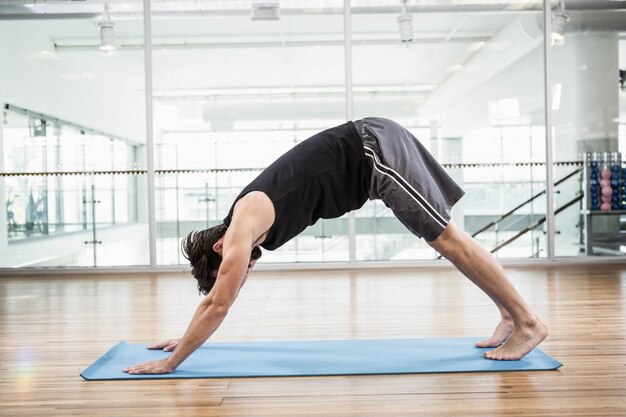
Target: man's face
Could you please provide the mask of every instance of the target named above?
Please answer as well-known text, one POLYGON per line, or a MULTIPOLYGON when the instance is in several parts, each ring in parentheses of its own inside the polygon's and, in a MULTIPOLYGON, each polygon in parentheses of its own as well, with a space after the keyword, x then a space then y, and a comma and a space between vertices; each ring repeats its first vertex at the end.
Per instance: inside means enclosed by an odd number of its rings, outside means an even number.
POLYGON ((257 261, 262 255, 262 253, 258 246, 255 246, 252 251, 251 254, 248 266, 247 272, 248 274, 255 265, 257 261))
POLYGON ((247 273, 249 273, 256 263, 256 260, 251 259, 248 265, 247 273))

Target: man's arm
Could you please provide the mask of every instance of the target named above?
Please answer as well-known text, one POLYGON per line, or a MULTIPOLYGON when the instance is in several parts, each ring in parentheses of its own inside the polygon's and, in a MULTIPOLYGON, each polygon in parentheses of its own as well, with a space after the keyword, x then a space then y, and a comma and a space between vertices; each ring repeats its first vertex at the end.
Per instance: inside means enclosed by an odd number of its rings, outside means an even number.
POLYGON ((215 286, 199 305, 187 330, 171 356, 161 361, 154 361, 124 369, 127 373, 134 374, 171 373, 192 353, 208 339, 222 323, 237 295, 246 274, 250 256, 250 247, 245 245, 238 245, 227 250, 225 245, 223 259, 215 286))
POLYGON ((221 324, 238 294, 246 274, 250 257, 251 243, 247 243, 234 246, 225 247, 224 256, 215 285, 210 294, 206 296, 199 307, 201 311, 196 320, 192 321, 181 341, 173 353, 168 359, 169 365, 174 369, 180 365, 186 358, 209 338, 221 324))
POLYGON ((256 244, 258 239, 271 225, 274 219, 273 205, 266 195, 259 196, 251 193, 250 198, 245 201, 241 199, 236 208, 231 226, 224 237, 222 255, 222 261, 218 274, 215 285, 208 295, 202 300, 185 334, 176 347, 172 355, 165 359, 125 368, 124 372, 131 374, 152 374, 171 373, 193 352, 205 342, 217 329, 225 318, 241 287, 246 280, 252 247, 256 244))

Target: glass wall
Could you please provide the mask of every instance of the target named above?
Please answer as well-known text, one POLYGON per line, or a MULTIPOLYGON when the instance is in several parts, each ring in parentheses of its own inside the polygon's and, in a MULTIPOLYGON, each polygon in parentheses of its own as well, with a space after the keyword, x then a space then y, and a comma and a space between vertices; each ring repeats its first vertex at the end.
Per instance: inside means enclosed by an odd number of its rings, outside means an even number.
POLYGON ((553 65, 552 108, 555 140, 555 178, 560 178, 578 167, 581 173, 562 185, 562 193, 555 194, 556 234, 555 255, 560 256, 598 255, 603 256, 623 256, 626 252, 626 174, 624 162, 624 147, 619 138, 626 122, 626 37, 626 20, 622 13, 611 10, 582 10, 566 1, 555 8, 552 35, 553 65))
MULTIPOLYGON (((174 14, 164 5, 155 5, 164 16, 153 21, 153 59, 156 148, 156 168, 161 172, 156 179, 158 264, 181 264, 180 240, 192 230, 200 230, 221 223, 241 189, 275 159, 298 143, 320 131, 345 122, 345 88, 343 15, 318 13, 309 8, 289 10, 290 2, 282 2, 280 17, 265 16, 262 11, 251 13, 250 4, 232 2, 205 14, 193 9, 174 14)), ((276 251, 265 253, 263 262, 316 262, 348 260, 347 215, 340 219, 322 220, 276 251)))
MULTIPOLYGON (((391 8, 370 11, 353 3, 353 29, 354 105, 356 118, 374 115, 389 117, 407 126, 414 134, 447 169, 467 193, 453 211, 453 220, 499 257, 545 257, 545 238, 541 227, 532 227, 545 213, 545 199, 535 195, 545 189, 545 124, 543 114, 543 75, 542 32, 538 24, 542 15, 541 6, 529 10, 516 8, 517 2, 495 2, 489 7, 467 4, 457 4, 413 6, 409 2, 404 10, 391 8), (408 29, 399 32, 398 22, 408 25, 408 29)), ((416 239, 400 226, 389 209, 377 200, 357 215, 362 226, 357 232, 358 260, 394 260, 433 259, 437 256, 424 241, 416 239)))
POLYGON ((3 208, 0 218, 5 226, 0 234, 0 267, 95 266, 148 265, 148 247, 145 160, 145 108, 143 49, 119 47, 119 41, 129 38, 142 42, 143 25, 141 4, 68 3, 46 4, 13 4, 0 7, 0 99, 3 109, 0 161, 0 204, 3 208), (110 18, 122 12, 134 14, 132 20, 120 20, 110 18), (118 37, 106 35, 111 28, 118 37))
MULTIPOLYGON (((408 127, 467 193, 452 211, 452 220, 500 258, 540 258, 548 256, 547 171, 554 177, 555 256, 613 256, 625 254, 626 194, 624 163, 626 120, 626 2, 552 1, 549 57, 551 131, 546 131, 543 1, 350 1, 350 39, 344 35, 344 0, 259 2, 251 1, 151 1, 151 68, 144 65, 143 0, 111 2, 16 2, 0 5, 0 102, 4 109, 0 137, 0 207, 0 267, 149 265, 149 241, 145 102, 152 100, 155 172, 156 265, 185 265, 179 241, 190 232, 221 223, 242 188, 282 153, 319 131, 353 119, 376 115, 393 119, 408 127), (547 168, 546 136, 551 137, 554 163, 547 168), (153 78, 152 96, 146 97, 145 72, 153 78)), ((350 247, 348 216, 319 222, 282 248, 264 255, 264 263, 337 262, 347 265, 353 248, 358 262, 437 259, 438 254, 408 232, 380 201, 371 201, 355 214, 355 248, 350 247)))

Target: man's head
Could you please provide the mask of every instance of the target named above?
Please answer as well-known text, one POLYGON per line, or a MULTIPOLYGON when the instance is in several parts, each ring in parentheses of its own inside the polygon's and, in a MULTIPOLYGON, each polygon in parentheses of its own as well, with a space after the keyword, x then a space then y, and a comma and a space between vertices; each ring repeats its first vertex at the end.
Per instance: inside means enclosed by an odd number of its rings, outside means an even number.
MULTIPOLYGON (((205 295, 209 293, 215 283, 220 265, 222 261, 222 242, 227 229, 225 225, 221 224, 201 231, 192 231, 181 241, 183 256, 188 259, 192 268, 190 273, 197 279, 199 292, 205 295)), ((252 250, 249 266, 249 268, 261 257, 262 253, 260 249, 255 246, 252 250)))

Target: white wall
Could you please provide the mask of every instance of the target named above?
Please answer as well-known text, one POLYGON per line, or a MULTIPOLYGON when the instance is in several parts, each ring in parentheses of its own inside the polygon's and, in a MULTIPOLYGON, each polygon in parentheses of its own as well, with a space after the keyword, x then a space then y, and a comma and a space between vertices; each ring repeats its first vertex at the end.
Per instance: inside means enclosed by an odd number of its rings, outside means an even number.
MULTIPOLYGON (((0 254, 6 250, 7 242, 7 229, 5 183, 4 177, 0 177, 0 254)), ((4 104, 5 90, 5 84, 3 82, 6 65, 6 49, 1 44, 8 34, 5 26, 0 24, 0 105, 4 104)), ((4 172, 4 158, 3 125, 4 115, 3 117, 3 109, 0 113, 0 135, 0 172, 4 172)))
MULTIPOLYGON (((64 234, 13 242, 6 247, 0 254, 0 268, 8 268, 30 266, 93 266, 93 245, 83 243, 92 240, 92 233, 89 229, 82 232, 64 234)), ((98 248, 98 266, 144 265, 148 264, 148 240, 146 224, 135 224, 135 225, 111 227, 98 229, 97 239, 103 242, 98 248)))
MULTIPOLYGON (((562 85, 559 109, 554 111, 555 138, 555 161, 582 160, 584 152, 617 150, 618 143, 619 93, 617 78, 619 63, 618 33, 614 32, 567 33, 565 45, 554 49, 554 83, 562 85)), ((556 227, 560 234, 556 235, 555 246, 557 256, 576 256, 580 249, 571 243, 577 240, 581 228, 572 227, 579 222, 580 214, 577 205, 556 216, 556 227)), ((580 187, 577 183, 569 181, 555 197, 555 204, 559 207, 571 200, 580 187)), ((612 232, 620 229, 619 216, 604 216, 594 227, 597 232, 612 232)), ((567 172, 571 171, 572 167, 555 167, 555 178, 561 177, 567 172)))
POLYGON ((449 107, 442 111, 442 126, 443 136, 451 136, 464 135, 479 128, 491 126, 489 118, 488 105, 490 101, 514 98, 519 101, 520 117, 506 121, 510 123, 544 125, 543 66, 542 49, 537 47, 526 55, 497 74, 471 93, 455 101, 451 102, 449 107))
MULTIPOLYGON (((5 181, 4 177, 0 177, 0 252, 4 252, 6 249, 8 236, 7 235, 7 217, 6 202, 5 185, 5 181)), ((0 122, 0 172, 4 172, 4 157, 3 134, 3 130, 0 122)), ((1 89, 0 91, 0 104, 2 98, 1 89)), ((0 113, 0 117, 3 117, 2 113, 0 113)))
MULTIPOLYGON (((0 22, 0 104, 7 103, 140 143, 145 142, 145 109, 143 53, 139 50, 118 52, 110 56, 101 55, 97 48, 86 50, 65 50, 55 51, 54 42, 87 35, 98 41, 98 29, 95 22, 75 20, 68 21, 46 20, 22 21, 4 21, 0 22)), ((0 176, 0 267, 14 266, 46 261, 54 265, 54 259, 69 259, 88 250, 82 241, 91 239, 87 234, 75 234, 31 240, 27 242, 8 242, 4 181, 0 176)), ((128 242, 141 236, 147 249, 146 226, 134 228, 132 234, 125 233, 122 227, 103 232, 105 243, 116 241, 128 242)), ((3 168, 2 128, 0 129, 0 172, 3 168)), ((133 31, 141 33, 142 22, 133 21, 133 31)), ((142 259, 134 264, 146 264, 146 260, 142 259)))
POLYGON ((141 142, 145 141, 144 90, 144 77, 143 54, 139 51, 122 51, 110 56, 101 55, 98 50, 70 50, 54 51, 54 40, 67 34, 68 28, 74 28, 78 33, 88 30, 97 38, 97 26, 91 21, 36 20, 32 21, 1 21, 4 36, 0 36, 0 50, 4 51, 5 60, 1 68, 0 82, 5 92, 3 99, 7 103, 56 117, 111 134, 141 142))
MULTIPOLYGON (((464 65, 465 69, 450 76, 424 104, 431 110, 441 112, 443 136, 459 136, 479 127, 489 126, 487 102, 493 100, 516 97, 519 101, 521 117, 519 122, 544 126, 543 57, 542 33, 537 29, 535 17, 514 20, 493 38, 502 38, 503 53, 499 57, 493 50, 479 51, 464 65), (499 65, 500 71, 494 71, 491 65, 499 65), (492 59, 485 60, 490 54, 492 59)), ((617 131, 613 120, 620 113, 620 118, 626 120, 626 93, 619 93, 616 87, 617 67, 626 69, 626 40, 617 41, 618 32, 610 32, 607 27, 607 32, 567 32, 565 45, 553 48, 553 59, 554 83, 566 83, 571 88, 563 90, 561 109, 555 112, 555 125, 561 124, 561 135, 578 138, 590 117, 595 119, 595 127, 587 135, 590 140, 615 136, 617 131), (573 79, 589 77, 590 83, 581 83, 573 79), (610 108, 604 111, 603 106, 610 102, 610 108), (569 131, 563 131, 565 123, 570 127, 569 131), (592 111, 588 115, 586 109, 592 111)), ((585 148, 573 146, 567 158, 576 158, 585 148)))
MULTIPOLYGON (((619 66, 621 70, 626 70, 626 39, 620 39, 618 43, 619 57, 618 56, 619 62, 619 66)), ((626 91, 622 91, 619 95, 619 99, 620 117, 622 124, 626 124, 626 91)))
MULTIPOLYGON (((553 112, 555 130, 554 161, 569 161, 582 160, 584 151, 617 150, 617 125, 615 121, 620 115, 620 101, 616 78, 618 63, 618 33, 603 32, 599 33, 568 33, 565 45, 553 48, 554 58, 553 64, 554 78, 553 83, 562 85, 560 107, 553 112)), ((488 101, 513 98, 519 100, 520 118, 509 121, 540 126, 545 125, 544 113, 543 70, 543 49, 541 43, 528 53, 508 66, 468 94, 441 111, 443 137, 466 134, 480 127, 490 126, 488 111, 488 101)), ((558 256, 577 256, 580 248, 576 245, 580 229, 574 226, 579 222, 579 206, 575 205, 557 217, 556 247, 558 256)), ((560 187, 555 202, 557 208, 571 200, 579 190, 579 183, 574 179, 560 187)), ((573 170, 573 166, 555 167, 555 179, 559 179, 573 170)), ((621 112, 626 114, 626 110, 622 105, 621 112)), ((608 227, 619 227, 614 224, 608 227)))
POLYGON ((481 49, 465 62, 460 70, 450 75, 443 85, 439 86, 425 104, 432 111, 438 111, 441 115, 443 136, 463 136, 475 129, 490 126, 488 114, 488 102, 498 100, 512 98, 519 100, 520 114, 519 120, 509 120, 510 123, 534 123, 540 125, 544 123, 543 112, 543 76, 542 35, 537 22, 538 15, 518 16, 504 27, 481 49))
POLYGON ((618 124, 616 120, 619 116, 619 98, 618 69, 619 65, 618 32, 604 32, 602 33, 576 33, 568 34, 566 44, 554 50, 554 83, 562 85, 560 108, 553 113, 556 130, 555 150, 561 159, 582 159, 582 153, 588 151, 606 151, 617 148, 618 124))

